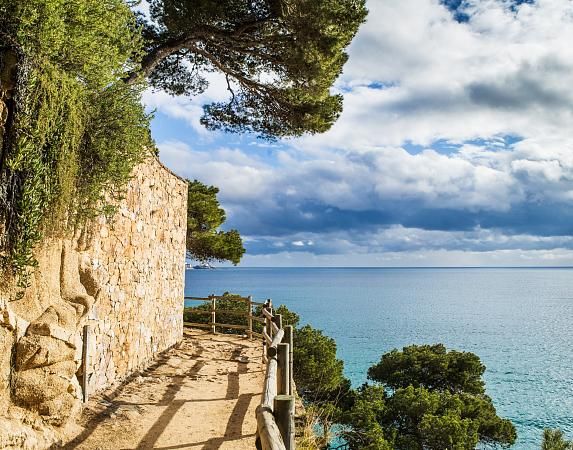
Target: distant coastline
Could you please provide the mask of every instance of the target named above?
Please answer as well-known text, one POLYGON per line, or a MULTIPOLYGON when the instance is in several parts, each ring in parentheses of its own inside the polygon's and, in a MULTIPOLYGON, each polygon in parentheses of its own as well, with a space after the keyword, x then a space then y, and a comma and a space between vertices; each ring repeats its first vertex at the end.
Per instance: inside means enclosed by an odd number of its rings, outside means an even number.
POLYGON ((443 270, 458 269, 462 270, 467 269, 517 269, 521 270, 530 269, 573 269, 573 266, 242 266, 229 266, 224 265, 215 267, 218 269, 231 269, 235 270, 254 269, 345 269, 349 270, 353 269, 368 270, 376 269, 405 270, 443 270))

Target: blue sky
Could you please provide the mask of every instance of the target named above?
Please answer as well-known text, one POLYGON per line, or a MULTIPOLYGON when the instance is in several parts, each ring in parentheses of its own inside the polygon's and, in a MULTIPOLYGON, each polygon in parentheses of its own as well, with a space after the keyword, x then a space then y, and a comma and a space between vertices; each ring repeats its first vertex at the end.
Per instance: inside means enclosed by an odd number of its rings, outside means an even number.
POLYGON ((506 0, 371 0, 369 17, 349 49, 349 62, 333 89, 344 95, 344 113, 328 133, 269 144, 252 136, 207 132, 199 123, 203 104, 227 98, 226 83, 219 75, 209 73, 210 89, 195 98, 171 97, 161 92, 147 92, 143 98, 150 109, 156 110, 152 128, 162 161, 180 175, 220 187, 220 199, 228 214, 227 228, 237 228, 244 237, 247 250, 243 266, 386 266, 573 265, 573 44, 573 3, 569 0, 512 1, 506 0))

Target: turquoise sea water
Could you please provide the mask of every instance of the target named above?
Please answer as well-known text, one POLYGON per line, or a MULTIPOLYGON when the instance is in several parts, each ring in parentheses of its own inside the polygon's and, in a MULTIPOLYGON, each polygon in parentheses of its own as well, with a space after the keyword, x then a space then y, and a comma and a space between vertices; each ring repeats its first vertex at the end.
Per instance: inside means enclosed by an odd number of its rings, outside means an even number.
POLYGON ((366 370, 379 359, 382 353, 414 343, 445 343, 448 347, 477 353, 487 368, 485 376, 487 389, 501 415, 511 419, 517 427, 519 438, 512 450, 539 449, 542 431, 546 427, 559 427, 573 439, 573 269, 540 268, 536 269, 509 268, 505 269, 403 269, 359 268, 227 268, 214 270, 194 270, 186 272, 186 295, 200 296, 227 291, 254 296, 257 301, 272 297, 274 305, 283 303, 300 314, 302 321, 322 329, 337 341, 339 356, 344 360, 347 375, 357 386, 366 380, 366 370))

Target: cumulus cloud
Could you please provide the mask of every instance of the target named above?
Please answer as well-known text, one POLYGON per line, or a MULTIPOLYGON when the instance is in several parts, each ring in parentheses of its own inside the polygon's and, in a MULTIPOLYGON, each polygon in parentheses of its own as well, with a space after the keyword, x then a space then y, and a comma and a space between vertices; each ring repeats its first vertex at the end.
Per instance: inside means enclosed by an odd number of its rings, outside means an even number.
POLYGON ((438 249, 491 251, 495 249, 542 249, 568 247, 573 221, 572 194, 573 162, 562 144, 523 140, 507 148, 482 151, 474 145, 467 145, 447 156, 428 149, 413 155, 400 148, 379 149, 366 152, 325 153, 321 158, 296 158, 286 150, 277 152, 273 160, 265 160, 243 150, 224 148, 208 152, 195 150, 181 142, 167 142, 160 146, 163 159, 172 166, 177 162, 183 175, 189 178, 198 178, 221 187, 221 200, 229 212, 229 226, 237 228, 250 237, 247 250, 256 253, 308 250, 311 245, 314 253, 356 252, 367 248, 379 251, 413 251, 438 249))
POLYGON ((238 228, 247 238, 247 249, 253 264, 275 261, 298 264, 305 259, 316 265, 340 262, 337 254, 364 258, 364 264, 379 264, 450 261, 444 251, 471 264, 482 254, 489 263, 545 262, 555 256, 555 264, 572 260, 573 210, 573 95, 573 3, 569 0, 408 0, 394 1, 370 0, 370 17, 349 49, 350 59, 334 89, 344 94, 344 113, 329 133, 270 145, 254 140, 235 145, 229 137, 204 131, 198 121, 203 103, 226 98, 225 80, 213 76, 211 89, 197 99, 175 99, 160 93, 146 93, 146 103, 161 113, 186 124, 190 137, 179 134, 159 144, 163 161, 182 175, 219 186, 222 201, 229 214, 228 226, 238 228), (197 141, 217 137, 210 147, 197 146, 197 141))
POLYGON ((459 23, 444 4, 435 0, 403 0, 399 2, 371 1, 369 19, 351 46, 350 60, 337 87, 345 93, 345 111, 332 131, 318 138, 309 138, 302 141, 301 146, 337 146, 341 142, 356 148, 384 145, 398 145, 407 140, 427 145, 437 139, 462 140, 508 134, 527 136, 564 136, 573 121, 573 92, 568 88, 573 80, 573 17, 573 3, 567 0, 540 0, 532 4, 495 0, 464 1, 463 11, 469 20, 459 23))

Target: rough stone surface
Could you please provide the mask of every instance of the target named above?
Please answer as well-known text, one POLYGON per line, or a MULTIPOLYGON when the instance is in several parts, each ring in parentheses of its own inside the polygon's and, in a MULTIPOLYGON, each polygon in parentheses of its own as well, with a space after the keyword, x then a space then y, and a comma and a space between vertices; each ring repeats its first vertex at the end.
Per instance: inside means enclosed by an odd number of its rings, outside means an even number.
POLYGON ((157 354, 180 341, 183 334, 183 305, 187 187, 186 183, 169 172, 154 158, 151 163, 138 168, 113 223, 100 219, 91 236, 90 254, 80 262, 80 275, 88 294, 98 298, 88 317, 94 337, 90 346, 89 385, 91 392, 100 390, 131 373, 148 365, 157 354))
POLYGON ((20 339, 17 345, 16 360, 16 370, 21 371, 41 367, 48 366, 65 361, 74 361, 75 357, 75 347, 61 340, 54 339, 50 336, 38 335, 31 335, 20 339))
POLYGON ((58 441, 81 408, 82 391, 79 382, 84 375, 81 364, 83 356, 83 327, 88 324, 91 330, 87 358, 88 389, 90 394, 103 389, 150 364, 158 353, 172 346, 182 339, 183 327, 182 323, 187 189, 186 183, 164 168, 157 159, 151 158, 135 169, 117 213, 111 222, 102 217, 74 236, 45 242, 36 252, 38 267, 32 275, 31 284, 21 299, 16 300, 14 288, 5 283, 0 289, 0 411, 0 448, 43 448, 58 441))
POLYGON ((10 386, 11 360, 11 350, 15 341, 14 332, 2 325, 0 321, 0 411, 5 410, 10 398, 10 386))

